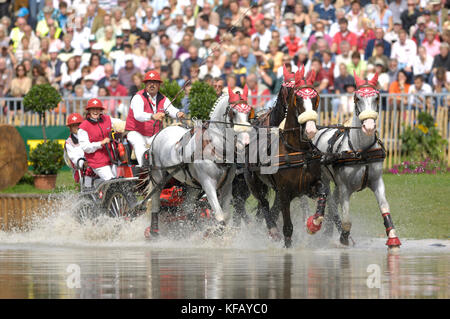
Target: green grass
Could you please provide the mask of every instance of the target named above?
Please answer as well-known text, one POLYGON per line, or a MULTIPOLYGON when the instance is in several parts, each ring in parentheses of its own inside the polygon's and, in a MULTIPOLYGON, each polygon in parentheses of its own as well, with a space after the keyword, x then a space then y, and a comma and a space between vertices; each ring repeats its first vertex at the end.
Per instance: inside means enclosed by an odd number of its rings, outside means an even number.
MULTIPOLYGON (((450 239, 450 173, 431 175, 426 174, 412 175, 396 175, 385 173, 383 177, 385 183, 387 199, 390 205, 391 216, 399 237, 420 239, 429 238, 450 239)), ((371 190, 367 189, 352 195, 350 203, 350 215, 352 222, 352 232, 355 236, 386 237, 383 221, 375 196, 371 190)), ((254 213, 256 209, 256 201, 252 199, 247 202, 248 212, 254 213)), ((315 210, 315 203, 310 201, 310 211, 312 215, 315 210)), ((282 218, 278 222, 278 228, 282 230, 282 218)), ((291 207, 291 215, 297 214, 291 207)))
MULTIPOLYGON (((402 175, 384 174, 383 178, 385 183, 387 199, 390 205, 391 215, 399 236, 407 238, 450 238, 450 173, 431 175, 425 174, 413 175, 415 174, 402 175)), ((362 226, 369 230, 369 235, 380 236, 385 236, 384 227, 378 205, 374 195, 369 189, 364 190, 364 191, 354 194, 351 201, 351 214, 354 220, 357 220, 358 227, 362 226)))
MULTIPOLYGON (((62 170, 58 172, 55 190, 40 190, 35 188, 34 185, 26 183, 20 183, 16 185, 0 191, 0 193, 25 193, 44 194, 48 193, 61 192, 69 190, 75 190, 75 183, 71 171, 66 171, 62 170)), ((29 173, 31 174, 31 170, 29 173)))

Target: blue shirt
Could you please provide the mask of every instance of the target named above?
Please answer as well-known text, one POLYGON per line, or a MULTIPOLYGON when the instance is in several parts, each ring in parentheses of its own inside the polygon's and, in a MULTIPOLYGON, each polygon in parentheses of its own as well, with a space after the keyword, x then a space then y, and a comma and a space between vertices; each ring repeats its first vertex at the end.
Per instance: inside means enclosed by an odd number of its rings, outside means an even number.
POLYGON ((64 29, 68 19, 67 15, 64 15, 60 13, 57 22, 58 20, 59 26, 60 28, 64 29))
POLYGON ((242 56, 240 57, 238 62, 246 68, 247 72, 246 74, 252 73, 251 70, 257 64, 256 57, 252 54, 250 52, 247 58, 242 57, 242 56))
POLYGON ((330 4, 328 8, 329 9, 325 9, 324 4, 318 4, 314 6, 314 11, 318 13, 319 15, 319 19, 323 20, 327 20, 333 22, 335 22, 336 19, 335 10, 334 6, 330 4))

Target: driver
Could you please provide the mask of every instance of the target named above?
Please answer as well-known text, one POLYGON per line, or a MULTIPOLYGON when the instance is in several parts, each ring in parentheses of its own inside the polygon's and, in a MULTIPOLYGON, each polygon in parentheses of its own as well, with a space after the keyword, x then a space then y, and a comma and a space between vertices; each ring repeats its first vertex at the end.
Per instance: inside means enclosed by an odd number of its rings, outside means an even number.
POLYGON ((110 141, 111 141, 109 137, 112 129, 112 124, 120 124, 122 121, 103 114, 105 109, 101 101, 97 98, 93 98, 88 101, 86 108, 86 118, 81 124, 78 131, 78 139, 86 158, 88 164, 101 179, 106 180, 110 180, 116 176, 116 167, 112 161, 113 155, 109 146, 110 141))
POLYGON ((152 141, 152 137, 160 131, 166 111, 172 118, 184 118, 185 114, 173 106, 168 98, 158 91, 162 82, 160 78, 160 74, 155 70, 151 70, 146 73, 143 81, 145 85, 144 89, 137 92, 134 96, 131 101, 130 107, 126 122, 125 130, 128 131, 127 138, 134 148, 136 158, 140 167, 142 166, 143 156, 152 141))

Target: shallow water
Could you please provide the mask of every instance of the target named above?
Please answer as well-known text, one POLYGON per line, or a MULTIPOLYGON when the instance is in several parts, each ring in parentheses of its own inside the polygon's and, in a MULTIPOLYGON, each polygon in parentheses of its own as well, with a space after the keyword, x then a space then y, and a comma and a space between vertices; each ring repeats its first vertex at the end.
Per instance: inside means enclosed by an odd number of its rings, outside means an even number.
POLYGON ((384 238, 371 238, 355 235, 356 246, 348 248, 337 247, 337 237, 325 245, 319 237, 306 235, 300 221, 294 221, 296 228, 292 249, 284 249, 281 242, 274 242, 269 239, 264 225, 255 224, 243 225, 238 229, 229 229, 223 238, 203 239, 202 233, 179 233, 175 236, 161 226, 161 232, 166 235, 156 241, 144 241, 143 232, 149 220, 144 215, 130 223, 106 218, 96 223, 88 222, 82 225, 74 218, 70 207, 59 207, 46 218, 36 219, 27 231, 0 232, 0 298, 223 298, 450 298, 450 240, 424 240, 402 239, 402 247, 398 255, 387 254, 384 238))
POLYGON ((414 245, 427 245, 428 249, 405 249, 398 255, 388 255, 384 249, 295 249, 287 251, 283 249, 255 250, 208 248, 204 249, 196 248, 184 249, 141 247, 76 247, 66 248, 37 245, 24 246, 0 245, 0 298, 7 298, 297 298, 449 298, 449 242, 444 243, 447 247, 431 247, 426 243, 410 242, 414 245), (380 269, 380 287, 376 288, 376 281, 370 280, 374 269, 380 269))

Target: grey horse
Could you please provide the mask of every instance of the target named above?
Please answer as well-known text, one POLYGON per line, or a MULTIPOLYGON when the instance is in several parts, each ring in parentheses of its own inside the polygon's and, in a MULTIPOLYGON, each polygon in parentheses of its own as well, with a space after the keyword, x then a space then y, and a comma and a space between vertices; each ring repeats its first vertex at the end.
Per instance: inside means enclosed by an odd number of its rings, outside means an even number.
POLYGON ((336 187, 333 193, 329 198, 329 215, 325 232, 332 232, 331 220, 334 220, 340 234, 340 242, 344 245, 348 245, 351 226, 349 211, 349 201, 351 194, 368 187, 374 192, 383 218, 388 238, 386 244, 390 250, 397 250, 401 244, 397 235, 391 218, 389 205, 386 199, 384 182, 382 176, 383 161, 385 156, 385 152, 381 142, 376 136, 376 121, 378 117, 380 96, 376 89, 378 73, 369 81, 362 80, 355 75, 357 89, 354 94, 355 108, 352 124, 352 128, 348 128, 343 130, 326 128, 319 130, 313 141, 317 148, 329 157, 328 165, 322 167, 322 178, 324 183, 334 182, 336 187), (338 213, 338 205, 341 205, 343 212, 343 218, 341 223, 338 213))
MULTIPOLYGON (((160 208, 160 190, 169 174, 185 185, 196 187, 201 187, 206 194, 207 198, 217 222, 214 231, 221 232, 230 216, 229 211, 232 192, 232 182, 235 175, 236 167, 234 162, 224 164, 223 149, 227 128, 233 129, 236 139, 236 148, 237 152, 243 152, 250 139, 249 134, 251 128, 248 121, 248 116, 251 109, 247 102, 248 89, 245 85, 243 92, 235 94, 229 89, 228 95, 222 95, 216 102, 210 114, 210 119, 207 126, 197 127, 193 131, 179 126, 170 126, 159 132, 152 141, 149 151, 150 169, 150 181, 147 195, 157 186, 158 191, 154 191, 151 197, 151 226, 146 229, 145 237, 158 236, 158 215, 160 208)), ((232 152, 236 150, 233 143, 232 152)))

